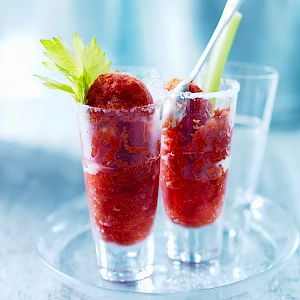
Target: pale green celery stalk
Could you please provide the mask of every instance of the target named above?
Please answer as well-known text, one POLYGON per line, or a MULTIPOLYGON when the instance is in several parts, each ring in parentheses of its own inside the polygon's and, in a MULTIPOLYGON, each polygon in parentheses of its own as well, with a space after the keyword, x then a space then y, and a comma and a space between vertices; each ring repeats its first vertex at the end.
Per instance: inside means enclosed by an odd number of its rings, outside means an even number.
POLYGON ((229 53, 242 17, 241 13, 237 11, 233 15, 221 34, 218 39, 212 50, 212 52, 210 56, 202 86, 203 92, 218 92, 222 75, 229 53))

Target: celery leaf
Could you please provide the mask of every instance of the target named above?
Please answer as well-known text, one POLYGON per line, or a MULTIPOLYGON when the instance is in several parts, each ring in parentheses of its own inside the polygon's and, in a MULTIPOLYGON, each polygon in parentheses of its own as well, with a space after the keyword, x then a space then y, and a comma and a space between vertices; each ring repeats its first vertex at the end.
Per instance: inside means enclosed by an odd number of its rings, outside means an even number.
POLYGON ((37 75, 33 75, 36 77, 44 81, 43 84, 44 85, 50 89, 55 90, 60 90, 73 94, 75 94, 74 90, 69 86, 63 83, 61 83, 55 80, 50 79, 50 78, 37 75))
POLYGON ((88 103, 86 97, 88 90, 95 80, 100 74, 104 74, 110 72, 111 62, 106 62, 106 55, 97 44, 95 36, 90 43, 85 48, 82 39, 75 32, 72 44, 75 51, 72 51, 62 38, 53 37, 53 40, 40 40, 46 51, 45 56, 50 60, 42 63, 51 71, 59 71, 70 81, 72 86, 67 85, 48 78, 36 75, 35 76, 44 81, 43 84, 51 89, 58 89, 73 94, 74 99, 78 102, 84 104, 88 103))
POLYGON ((96 37, 93 37, 91 43, 87 45, 87 46, 82 52, 82 62, 87 72, 90 76, 90 82, 88 82, 88 85, 91 81, 93 83, 97 77, 101 74, 106 73, 109 71, 111 63, 106 64, 106 53, 101 50, 100 46, 98 46, 96 41, 96 37))
POLYGON ((77 64, 76 64, 74 56, 70 53, 70 50, 65 47, 61 41, 57 38, 53 37, 53 41, 51 40, 40 40, 41 42, 48 52, 47 53, 47 57, 51 57, 52 61, 56 64, 61 66, 63 68, 74 74, 78 74, 79 75, 80 70, 78 70, 77 64))

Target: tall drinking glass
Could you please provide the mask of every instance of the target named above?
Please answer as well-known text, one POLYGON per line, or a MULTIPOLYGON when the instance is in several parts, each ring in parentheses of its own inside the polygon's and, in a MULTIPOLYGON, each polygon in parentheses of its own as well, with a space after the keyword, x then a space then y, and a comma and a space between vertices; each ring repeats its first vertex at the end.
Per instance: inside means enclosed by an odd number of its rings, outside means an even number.
POLYGON ((139 107, 129 110, 110 110, 83 105, 78 105, 78 119, 82 150, 82 158, 85 182, 92 230, 96 251, 98 265, 101 276, 105 279, 113 281, 132 281, 139 280, 151 275, 153 271, 154 247, 152 228, 154 223, 157 205, 159 178, 161 126, 161 106, 157 104, 151 104, 143 107, 139 107))
POLYGON ((226 203, 229 211, 233 208, 249 203, 254 195, 259 177, 259 173, 262 161, 271 118, 272 112, 279 76, 277 71, 270 67, 256 64, 240 62, 228 62, 224 71, 224 77, 237 80, 240 84, 240 91, 236 111, 232 142, 231 161, 231 165, 229 174, 226 203))
POLYGON ((225 199, 226 186, 229 163, 229 156, 236 100, 239 87, 237 81, 223 80, 220 87, 220 91, 216 93, 177 93, 170 91, 166 91, 162 85, 154 86, 152 93, 154 97, 164 100, 164 123, 162 133, 162 138, 160 176, 160 183, 166 222, 167 250, 169 258, 180 261, 197 263, 217 258, 220 252, 222 241, 223 222, 222 215, 225 199))

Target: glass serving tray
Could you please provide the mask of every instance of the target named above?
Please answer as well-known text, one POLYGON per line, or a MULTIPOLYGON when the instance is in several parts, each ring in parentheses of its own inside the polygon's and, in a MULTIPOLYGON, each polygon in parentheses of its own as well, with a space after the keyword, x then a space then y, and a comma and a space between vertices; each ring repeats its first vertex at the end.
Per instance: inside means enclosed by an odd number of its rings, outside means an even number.
POLYGON ((153 276, 143 280, 131 283, 119 283, 109 282, 101 279, 98 272, 90 228, 87 201, 84 196, 80 199, 64 206, 52 214, 46 219, 41 231, 37 246, 37 252, 45 264, 50 268, 57 279, 67 286, 81 293, 97 299, 165 299, 226 299, 261 286, 281 269, 296 250, 299 242, 298 231, 289 215, 282 210, 270 200, 257 195, 250 206, 225 217, 225 229, 223 237, 223 250, 219 261, 194 265, 170 261, 166 255, 166 242, 164 237, 162 215, 161 210, 159 210, 155 227, 156 241, 155 263, 153 276))

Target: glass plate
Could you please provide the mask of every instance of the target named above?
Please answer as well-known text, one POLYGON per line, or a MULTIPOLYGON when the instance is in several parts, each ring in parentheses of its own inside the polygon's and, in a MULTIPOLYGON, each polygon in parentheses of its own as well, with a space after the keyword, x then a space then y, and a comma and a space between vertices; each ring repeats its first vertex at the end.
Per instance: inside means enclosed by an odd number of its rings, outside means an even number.
POLYGON ((63 207, 48 217, 45 222, 38 241, 37 250, 39 255, 45 264, 53 271, 55 276, 64 284, 77 291, 97 299, 165 299, 216 299, 226 299, 258 287, 262 285, 279 271, 297 249, 299 241, 297 229, 290 217, 270 200, 257 195, 251 205, 225 218, 224 244, 220 260, 209 263, 196 265, 173 262, 168 259, 165 251, 166 247, 163 232, 163 225, 161 209, 159 211, 155 227, 156 241, 155 266, 153 275, 149 278, 133 283, 114 283, 103 280, 99 277, 90 229, 87 202, 85 197, 63 207))

